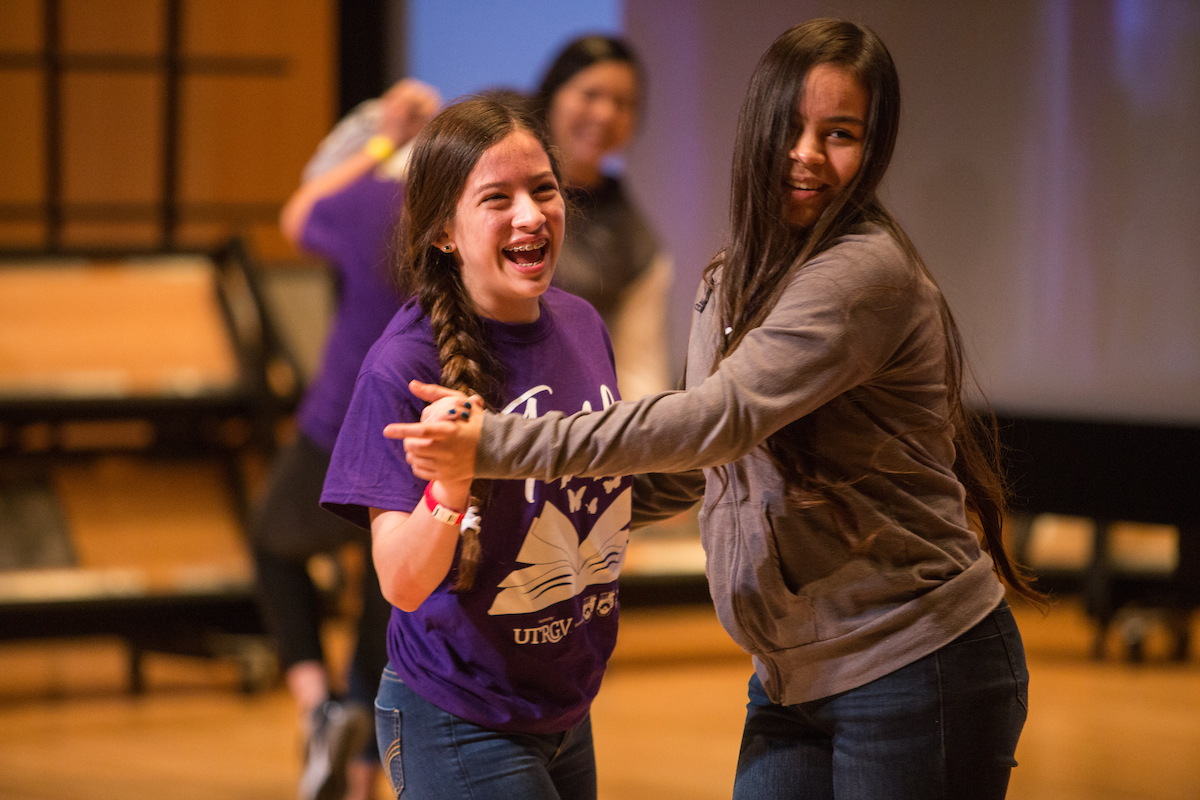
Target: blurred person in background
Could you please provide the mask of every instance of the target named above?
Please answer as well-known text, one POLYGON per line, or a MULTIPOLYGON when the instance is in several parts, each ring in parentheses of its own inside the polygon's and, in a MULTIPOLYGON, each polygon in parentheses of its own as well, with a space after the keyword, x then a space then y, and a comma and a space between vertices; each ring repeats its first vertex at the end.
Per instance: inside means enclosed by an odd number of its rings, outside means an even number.
POLYGON ((435 89, 408 78, 397 83, 384 96, 364 104, 328 136, 305 169, 302 183, 283 207, 280 222, 285 237, 301 250, 323 257, 334 271, 336 307, 318 372, 308 385, 296 415, 296 438, 281 450, 272 466, 265 493, 252 513, 251 532, 260 602, 265 623, 274 640, 287 688, 299 710, 305 745, 304 767, 298 793, 301 800, 360 800, 371 797, 380 767, 373 736, 373 702, 386 657, 384 637, 389 611, 370 560, 370 535, 317 506, 330 457, 364 356, 400 306, 401 299, 390 272, 391 244, 402 206, 408 146, 441 102, 435 89), (321 554, 334 557, 347 545, 364 548, 361 601, 352 659, 345 679, 332 677, 320 635, 325 603, 309 572, 310 561, 321 554), (360 138, 361 117, 369 120, 371 134, 360 138))
POLYGON ((635 133, 645 98, 645 76, 632 48, 620 39, 592 34, 569 42, 551 63, 534 98, 536 112, 542 118, 562 166, 566 195, 573 212, 554 284, 587 300, 601 313, 613 342, 621 396, 631 400, 672 387, 667 355, 666 306, 673 270, 669 256, 661 251, 652 225, 627 197, 621 180, 608 169, 635 133))
MULTIPOLYGON (((605 35, 587 35, 569 42, 553 59, 532 98, 534 111, 545 127, 562 169, 565 195, 571 217, 553 284, 585 299, 597 309, 608 328, 616 356, 619 388, 623 397, 633 399, 664 390, 673 386, 667 351, 667 299, 672 279, 672 260, 660 248, 653 226, 626 195, 621 179, 614 174, 616 160, 637 129, 645 97, 645 77, 635 53, 623 40, 605 35)), ((379 101, 367 101, 350 112, 324 144, 309 169, 317 172, 359 151, 380 126, 379 101)))

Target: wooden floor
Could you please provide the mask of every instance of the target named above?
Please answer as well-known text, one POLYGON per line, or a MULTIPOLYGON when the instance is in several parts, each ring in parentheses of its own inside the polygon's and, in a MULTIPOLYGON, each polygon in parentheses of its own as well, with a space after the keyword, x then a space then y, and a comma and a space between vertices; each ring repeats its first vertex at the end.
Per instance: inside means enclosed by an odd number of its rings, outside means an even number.
MULTIPOLYGON (((146 695, 134 698, 124 693, 124 653, 119 643, 103 640, 0 645, 0 798, 7 800, 107 800, 111 798, 284 800, 293 796, 299 761, 294 714, 289 698, 281 689, 241 695, 233 664, 167 656, 148 657, 146 695)), ((1046 616, 1017 609, 1031 664, 1031 713, 1020 744, 1009 797, 1021 800, 1193 800, 1200 797, 1200 657, 1182 665, 1165 660, 1166 642, 1150 635, 1146 663, 1131 666, 1114 655, 1102 663, 1088 659, 1091 631, 1078 608, 1065 600, 1046 616)), ((621 641, 593 713, 603 800, 717 799, 729 797, 741 724, 749 660, 730 644, 709 609, 625 611, 621 641)))

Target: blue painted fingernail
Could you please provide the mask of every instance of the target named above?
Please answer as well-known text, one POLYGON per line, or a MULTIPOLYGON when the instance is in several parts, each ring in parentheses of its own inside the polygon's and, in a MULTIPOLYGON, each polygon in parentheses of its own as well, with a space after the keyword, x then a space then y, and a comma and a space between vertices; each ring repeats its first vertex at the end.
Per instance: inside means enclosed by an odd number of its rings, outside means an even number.
POLYGON ((471 402, 468 400, 463 403, 465 409, 469 410, 473 407, 472 406, 471 402))
POLYGON ((456 415, 458 409, 452 408, 447 411, 447 416, 448 416, 452 417, 456 415))
POLYGON ((463 411, 461 415, 461 418, 464 422, 469 420, 470 416, 470 412, 468 411, 463 411))

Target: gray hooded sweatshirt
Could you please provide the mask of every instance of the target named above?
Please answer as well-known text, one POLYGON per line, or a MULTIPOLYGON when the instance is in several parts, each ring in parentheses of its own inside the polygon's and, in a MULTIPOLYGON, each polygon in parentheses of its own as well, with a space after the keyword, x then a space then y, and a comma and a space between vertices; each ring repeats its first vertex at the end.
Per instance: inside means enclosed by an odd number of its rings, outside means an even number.
POLYGON ((888 233, 865 225, 787 275, 783 292, 766 319, 711 371, 721 330, 716 302, 702 285, 692 320, 684 391, 661 393, 593 412, 532 418, 486 414, 477 453, 476 474, 482 478, 638 475, 634 526, 671 515, 703 496, 700 524, 712 597, 723 627, 751 656, 767 694, 777 704, 805 702, 855 688, 930 654, 980 622, 1004 597, 992 563, 965 519, 964 489, 954 475, 953 427, 948 423, 945 346, 938 291, 888 233), (783 477, 763 445, 768 436, 792 425, 784 434, 802 429, 817 457, 806 467, 835 486, 837 513, 827 504, 799 510, 786 504, 783 477))

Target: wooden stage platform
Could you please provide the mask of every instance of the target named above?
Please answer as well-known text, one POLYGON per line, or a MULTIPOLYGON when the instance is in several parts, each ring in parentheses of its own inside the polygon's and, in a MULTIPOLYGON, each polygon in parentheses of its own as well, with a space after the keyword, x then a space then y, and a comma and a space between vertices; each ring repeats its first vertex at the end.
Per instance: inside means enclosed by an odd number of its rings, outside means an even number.
MULTIPOLYGON (((247 696, 239 691, 237 671, 228 663, 153 654, 146 657, 147 692, 137 697, 126 693, 121 643, 104 638, 0 644, 0 796, 8 800, 100 800, 151 797, 161 800, 291 800, 300 766, 297 728, 292 703, 282 688, 247 696)), ((1029 653, 1031 713, 1019 747, 1009 797, 1013 800, 1193 800, 1200 795, 1200 664, 1170 662, 1166 638, 1152 631, 1145 662, 1134 667, 1114 657, 1099 663, 1090 657, 1092 630, 1080 606, 1066 600, 1046 615, 1018 606, 1017 613, 1029 653)), ((708 607, 690 606, 625 612, 620 640, 593 714, 603 800, 718 800, 729 797, 743 713, 748 660, 730 643, 708 607)), ((336 653, 343 631, 332 626, 328 635, 336 653)))

